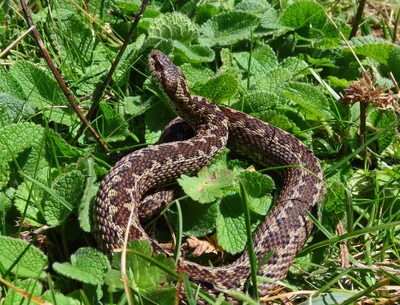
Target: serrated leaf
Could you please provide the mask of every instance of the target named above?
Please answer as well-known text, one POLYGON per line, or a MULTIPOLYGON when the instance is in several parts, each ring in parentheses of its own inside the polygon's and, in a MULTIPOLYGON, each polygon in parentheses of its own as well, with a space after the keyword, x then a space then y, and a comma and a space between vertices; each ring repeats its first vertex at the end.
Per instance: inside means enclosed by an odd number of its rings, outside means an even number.
MULTIPOLYGON (((52 189, 55 192, 62 198, 66 201, 74 208, 78 206, 82 197, 83 193, 84 176, 79 170, 74 170, 59 177, 53 182, 52 189)), ((57 199, 51 196, 50 198, 44 202, 44 215, 47 223, 54 227, 61 223, 71 214, 71 210, 65 206, 57 199)))
POLYGON ((213 17, 206 22, 201 27, 200 32, 199 43, 211 46, 218 45, 229 45, 245 39, 249 39, 249 33, 256 28, 259 22, 257 15, 245 12, 241 12, 224 12, 213 17))
POLYGON ((338 221, 344 217, 346 210, 346 191, 343 184, 339 182, 333 182, 327 189, 327 195, 326 193, 327 200, 324 206, 324 218, 325 222, 329 224, 331 231, 335 231, 338 221))
POLYGON ((44 278, 46 276, 43 270, 47 269, 48 260, 46 256, 39 250, 33 246, 29 246, 29 244, 22 240, 4 236, 0 236, 0 260, 4 268, 6 269, 10 268, 12 264, 16 261, 20 255, 25 252, 11 271, 15 274, 21 277, 44 278), (27 251, 25 250, 29 247, 27 251))
POLYGON ((350 44, 357 55, 363 55, 372 58, 376 60, 380 63, 386 65, 390 55, 397 47, 396 45, 391 43, 384 39, 371 36, 358 36, 353 38, 350 42, 350 44))
MULTIPOLYGON (((157 266, 146 260, 128 251, 127 254, 127 274, 130 285, 134 290, 146 295, 153 295, 158 290, 160 285, 165 281, 167 274, 157 266)), ((150 257, 152 256, 152 249, 150 244, 146 241, 133 240, 128 244, 128 248, 142 253, 150 257)), ((167 259, 165 255, 157 255, 153 258, 170 270, 175 270, 175 266, 173 260, 167 259)), ((119 266, 121 253, 116 253, 113 262, 113 266, 119 266)))
POLYGON ((188 46, 176 40, 173 43, 175 50, 178 51, 185 62, 198 63, 207 62, 211 62, 215 59, 215 54, 213 50, 209 47, 204 45, 194 45, 188 46))
MULTIPOLYGON (((378 110, 378 109, 370 112, 367 118, 367 123, 373 126, 373 130, 379 129, 380 130, 386 128, 390 124, 397 119, 396 115, 394 111, 390 109, 382 110, 378 110)), ((394 124, 393 127, 379 137, 377 141, 378 145, 377 153, 380 154, 395 140, 396 127, 394 124)))
POLYGON ((250 69, 249 68, 250 52, 240 52, 234 53, 235 59, 241 67, 243 69, 249 74, 257 77, 265 74, 272 69, 277 68, 278 64, 277 59, 274 52, 268 45, 264 45, 254 49, 251 54, 250 69))
MULTIPOLYGON (((17 61, 11 68, 10 73, 18 81, 24 92, 24 93, 37 108, 42 109, 46 106, 54 106, 69 105, 58 83, 54 79, 54 78, 28 61, 17 61)), ((56 108, 46 109, 44 112, 47 116, 49 120, 54 121, 68 125, 72 125, 74 121, 74 113, 72 109, 68 107, 69 108, 56 108)))
POLYGON ((60 292, 47 290, 41 297, 42 299, 51 303, 51 304, 64 305, 78 305, 82 304, 77 300, 70 297, 65 296, 61 293, 60 292))
POLYGON ((182 175, 178 182, 183 189, 192 199, 201 203, 209 203, 221 197, 223 193, 222 189, 231 185, 234 178, 231 171, 226 169, 222 170, 217 170, 213 171, 206 167, 198 172, 198 177, 191 177, 184 175, 182 175))
POLYGON ((103 102, 100 102, 100 109, 102 113, 104 121, 104 125, 99 129, 103 131, 103 138, 108 142, 114 142, 121 141, 125 140, 129 133, 128 126, 127 122, 113 109, 110 106, 103 102))
POLYGON ((244 109, 248 111, 248 112, 259 113, 266 111, 275 107, 280 104, 280 99, 278 95, 265 91, 251 91, 246 95, 244 96, 244 100, 246 104, 244 109))
POLYGON ((246 0, 248 1, 243 1, 238 3, 234 8, 234 11, 242 11, 254 13, 261 13, 270 8, 272 6, 265 0, 246 0))
POLYGON ((0 126, 4 127, 21 119, 30 116, 34 115, 34 110, 32 106, 25 101, 21 100, 16 97, 12 96, 7 93, 0 93, 0 126))
POLYGON ((145 114, 146 131, 145 135, 146 143, 151 144, 156 143, 159 139, 164 128, 175 116, 173 112, 166 106, 162 103, 155 104, 151 109, 149 109, 145 114))
POLYGON ((232 254, 242 252, 246 244, 247 239, 245 221, 241 199, 238 194, 232 194, 224 197, 221 201, 219 209, 219 213, 217 213, 216 222, 216 229, 218 238, 218 242, 221 247, 225 250, 232 254))
POLYGON ((284 12, 281 18, 281 23, 282 25, 296 29, 306 26, 308 26, 311 28, 321 29, 325 24, 327 20, 324 10, 321 5, 315 2, 309 1, 300 1, 288 6, 284 12))
MULTIPOLYGON (((24 293, 29 294, 33 296, 30 300, 25 298, 19 293, 11 287, 8 290, 7 294, 2 303, 2 305, 29 305, 33 303, 35 297, 39 296, 42 292, 43 287, 42 287, 41 283, 34 279, 27 279, 25 280, 17 280, 11 284, 18 288, 16 289, 21 289, 24 293)), ((49 305, 48 303, 43 305, 49 305)))
MULTIPOLYGON (((212 232, 215 228, 215 216, 219 206, 215 203, 207 204, 201 204, 195 201, 188 199, 186 203, 181 205, 182 213, 184 215, 191 215, 184 218, 183 223, 183 234, 186 236, 195 236, 197 237, 204 236, 212 232)), ((177 218, 175 214, 169 213, 172 222, 176 223, 177 218)))
POLYGON ((291 82, 285 86, 284 92, 285 96, 286 96, 310 113, 318 119, 326 121, 330 119, 334 119, 333 114, 329 110, 329 105, 328 101, 322 92, 315 87, 311 85, 304 83, 299 83, 291 82))
POLYGON ((163 14, 153 20, 148 30, 148 34, 150 38, 159 40, 168 39, 177 40, 181 42, 189 42, 195 40, 198 36, 198 30, 196 26, 187 16, 180 13, 175 12, 171 13, 163 14))
POLYGON ((216 104, 220 104, 225 101, 232 99, 237 93, 239 89, 239 84, 238 77, 234 75, 226 73, 225 73, 214 76, 216 77, 211 78, 198 89, 193 91, 197 94, 206 98, 207 98, 216 104))
POLYGON ((242 178, 243 185, 246 189, 249 203, 249 207, 251 211, 260 215, 266 215, 271 207, 272 201, 272 197, 271 193, 274 188, 274 181, 270 177, 256 172, 248 171, 244 171, 240 174, 240 178, 242 178))
POLYGON ((260 24, 262 28, 270 30, 283 29, 287 28, 281 24, 280 21, 279 17, 279 13, 276 9, 271 8, 269 9, 263 13, 260 19, 260 24))
POLYGON ((25 100, 26 96, 21 86, 17 80, 9 73, 6 72, 2 69, 0 69, 0 92, 6 93, 9 95, 21 100, 25 100))
POLYGON ((266 74, 262 77, 260 77, 257 81, 251 88, 252 91, 267 91, 273 93, 277 93, 279 88, 283 87, 286 83, 292 79, 292 75, 290 71, 287 69, 282 68, 278 67, 278 68, 271 70, 266 74))
POLYGON ((200 65, 184 64, 180 66, 180 68, 184 74, 187 80, 188 85, 190 88, 194 88, 200 86, 208 81, 210 77, 214 76, 214 72, 210 69, 206 68, 200 65))
POLYGON ((281 62, 280 66, 288 70, 295 76, 300 74, 300 76, 305 76, 303 75, 308 74, 308 64, 304 61, 296 57, 287 57, 281 62))
POLYGON ((79 248, 71 257, 71 263, 54 263, 53 268, 56 272, 70 278, 80 281, 84 283, 95 285, 101 284, 106 273, 110 266, 109 262, 106 256, 95 249, 91 248, 79 248))

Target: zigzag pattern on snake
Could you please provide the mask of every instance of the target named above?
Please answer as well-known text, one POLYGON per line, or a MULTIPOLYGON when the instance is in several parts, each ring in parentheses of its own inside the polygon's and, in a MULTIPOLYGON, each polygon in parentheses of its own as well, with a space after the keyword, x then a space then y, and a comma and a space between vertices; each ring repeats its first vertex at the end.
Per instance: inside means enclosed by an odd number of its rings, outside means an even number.
MULTIPOLYGON (((258 270, 258 275, 278 280, 284 279, 295 257, 306 241, 313 225, 306 213, 312 211, 324 193, 324 176, 319 162, 310 150, 297 138, 280 129, 244 113, 225 107, 217 107, 205 98, 191 95, 183 74, 166 55, 159 51, 153 51, 149 59, 149 64, 152 75, 170 101, 173 108, 195 131, 195 136, 187 140, 162 144, 138 150, 126 156, 116 163, 102 182, 96 201, 96 223, 99 231, 97 235, 102 248, 110 250, 123 247, 123 239, 131 209, 137 210, 148 190, 179 177, 183 173, 188 174, 195 173, 205 165, 226 146, 252 159, 260 165, 290 165, 279 171, 282 181, 282 188, 274 207, 253 236, 255 254, 259 263, 271 250, 274 255, 258 270)), ((188 261, 179 262, 183 269, 191 279, 207 286, 214 286, 224 289, 242 289, 251 274, 247 252, 230 265, 218 267, 207 267, 188 261)), ((155 251, 161 251, 156 242, 149 237, 140 224, 138 213, 133 213, 132 225, 129 229, 129 239, 150 240, 155 251)), ((268 295, 277 285, 269 283, 259 283, 259 296, 268 295)))

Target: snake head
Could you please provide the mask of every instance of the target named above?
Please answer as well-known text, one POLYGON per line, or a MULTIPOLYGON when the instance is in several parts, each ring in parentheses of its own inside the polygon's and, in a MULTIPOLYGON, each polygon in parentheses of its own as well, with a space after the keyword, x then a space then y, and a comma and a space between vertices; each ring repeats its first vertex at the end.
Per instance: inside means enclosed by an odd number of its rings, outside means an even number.
POLYGON ((189 102, 190 97, 190 93, 186 83, 185 77, 181 70, 170 60, 171 59, 159 50, 153 50, 149 58, 149 65, 152 76, 160 88, 173 103, 174 108, 178 107, 179 109, 179 104, 189 102))

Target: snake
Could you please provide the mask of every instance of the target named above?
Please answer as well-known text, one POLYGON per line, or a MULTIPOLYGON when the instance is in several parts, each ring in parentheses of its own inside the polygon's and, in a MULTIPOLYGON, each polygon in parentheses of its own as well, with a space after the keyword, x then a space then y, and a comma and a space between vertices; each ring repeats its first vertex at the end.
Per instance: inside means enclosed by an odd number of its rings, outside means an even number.
MULTIPOLYGON (((149 65, 152 77, 167 98, 172 108, 185 124, 189 125, 195 132, 192 138, 145 147, 130 153, 117 162, 103 179, 96 198, 95 208, 96 236, 101 248, 109 252, 122 247, 126 230, 129 229, 129 240, 148 240, 156 253, 163 252, 158 243, 147 234, 140 222, 140 211, 146 215, 146 210, 156 210, 148 204, 144 204, 150 191, 185 174, 194 174, 206 165, 226 147, 265 167, 279 166, 278 174, 281 186, 274 206, 253 235, 254 252, 258 264, 263 263, 257 270, 257 275, 273 279, 269 282, 261 281, 257 284, 260 297, 271 295, 279 286, 276 282, 284 280, 296 256, 308 239, 313 223, 307 213, 314 213, 325 192, 324 175, 320 163, 311 150, 296 137, 281 129, 245 113, 225 106, 217 106, 204 97, 192 95, 182 71, 173 63, 171 59, 159 50, 153 50, 149 57, 149 65), (132 211, 131 227, 127 228, 128 221, 132 211)), ((251 272, 248 251, 244 251, 237 259, 228 265, 216 266, 204 266, 181 258, 179 264, 180 271, 186 272, 190 279, 214 295, 227 290, 242 291, 249 280, 251 272)), ((240 304, 239 300, 228 295, 227 299, 234 304, 240 304)), ((197 304, 207 304, 201 298, 197 304)))

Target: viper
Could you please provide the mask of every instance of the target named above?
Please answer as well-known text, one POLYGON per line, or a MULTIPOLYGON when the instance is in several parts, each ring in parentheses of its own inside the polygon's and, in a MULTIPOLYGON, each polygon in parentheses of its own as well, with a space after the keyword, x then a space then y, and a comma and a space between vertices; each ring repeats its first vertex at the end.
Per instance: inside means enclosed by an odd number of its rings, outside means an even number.
MULTIPOLYGON (((281 168, 278 172, 281 182, 281 189, 273 208, 254 234, 253 239, 255 255, 259 264, 268 254, 273 254, 258 270, 258 275, 280 281, 284 280, 294 259, 307 240, 312 228, 312 222, 306 212, 312 213, 324 193, 324 175, 319 162, 312 152, 299 139, 276 127, 242 112, 223 106, 218 107, 206 98, 191 94, 182 71, 161 51, 153 50, 149 58, 149 65, 152 76, 170 102, 173 109, 194 131, 194 136, 189 139, 147 147, 133 152, 119 160, 103 180, 96 199, 96 222, 98 239, 102 248, 109 252, 116 248, 123 248, 125 230, 129 229, 129 239, 149 240, 156 252, 162 252, 156 241, 149 237, 141 225, 139 220, 139 211, 150 215, 155 208, 148 204, 148 191, 177 178, 182 174, 193 174, 202 168, 227 146, 264 167, 277 166, 281 168), (127 229, 128 219, 132 212, 131 226, 127 229)), ((179 262, 180 267, 191 279, 205 287, 214 287, 216 296, 218 289, 242 290, 250 275, 249 255, 245 251, 237 260, 228 265, 216 267, 204 266, 185 260, 179 262)), ((267 295, 277 287, 276 283, 259 282, 258 287, 260 296, 267 295)), ((233 304, 238 300, 230 299, 233 304)))

